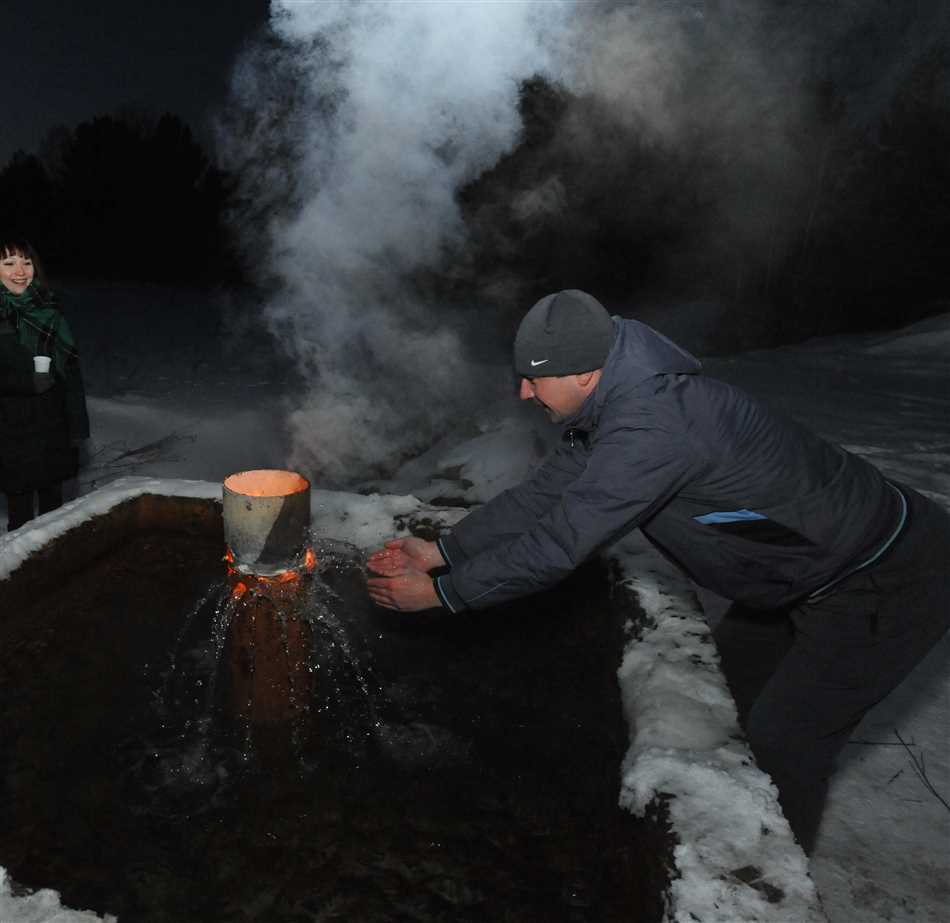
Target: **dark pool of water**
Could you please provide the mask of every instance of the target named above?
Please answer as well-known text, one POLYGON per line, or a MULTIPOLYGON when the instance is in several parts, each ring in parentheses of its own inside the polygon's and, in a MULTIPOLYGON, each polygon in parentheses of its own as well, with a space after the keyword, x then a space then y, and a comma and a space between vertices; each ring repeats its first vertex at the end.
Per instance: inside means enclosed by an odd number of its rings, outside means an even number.
POLYGON ((611 607, 604 572, 586 568, 558 590, 489 612, 461 616, 387 613, 368 604, 359 559, 341 546, 325 551, 322 582, 310 586, 307 606, 326 607, 310 628, 313 656, 287 721, 254 719, 248 707, 248 653, 214 643, 224 598, 219 541, 158 531, 139 534, 120 549, 27 607, 5 614, 0 630, 0 739, 0 862, 23 887, 56 887, 70 906, 117 914, 122 923, 269 921, 624 921, 661 919, 667 843, 658 827, 635 820, 616 806, 625 736, 617 689, 621 615, 611 607))

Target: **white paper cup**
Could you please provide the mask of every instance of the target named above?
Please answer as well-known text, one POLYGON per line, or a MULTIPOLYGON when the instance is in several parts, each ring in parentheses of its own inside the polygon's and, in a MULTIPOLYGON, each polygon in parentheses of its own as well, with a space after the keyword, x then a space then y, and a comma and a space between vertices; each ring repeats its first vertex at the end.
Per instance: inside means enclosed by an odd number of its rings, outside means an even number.
POLYGON ((34 370, 39 373, 50 373, 51 357, 47 356, 33 356, 34 370))

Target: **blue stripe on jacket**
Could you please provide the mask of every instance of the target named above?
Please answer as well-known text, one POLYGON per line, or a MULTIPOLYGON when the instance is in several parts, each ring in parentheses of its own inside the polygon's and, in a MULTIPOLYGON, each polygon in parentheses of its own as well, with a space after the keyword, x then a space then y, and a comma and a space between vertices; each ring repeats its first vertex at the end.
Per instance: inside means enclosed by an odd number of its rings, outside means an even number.
POLYGON ((768 518, 763 515, 747 509, 739 509, 741 510, 729 511, 712 512, 699 516, 693 517, 695 521, 704 524, 711 524, 758 520, 763 520, 768 518))

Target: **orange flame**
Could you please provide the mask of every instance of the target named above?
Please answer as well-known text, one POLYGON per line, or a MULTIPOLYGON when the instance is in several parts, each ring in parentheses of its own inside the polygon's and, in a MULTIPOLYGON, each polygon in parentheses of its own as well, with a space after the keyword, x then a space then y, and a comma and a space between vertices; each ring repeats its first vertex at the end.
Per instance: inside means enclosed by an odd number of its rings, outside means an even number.
MULTIPOLYGON (((302 575, 298 569, 289 569, 275 575, 258 575, 254 574, 248 575, 255 583, 270 584, 280 584, 292 582, 302 575)), ((227 562, 227 576, 245 575, 233 566, 235 559, 232 549, 228 545, 222 559, 227 562)), ((308 547, 304 553, 303 570, 311 572, 316 568, 317 559, 313 549, 308 547)))
POLYGON ((235 557, 231 548, 226 546, 226 550, 223 558, 227 563, 227 576, 233 583, 231 594, 232 599, 238 600, 251 590, 258 591, 269 587, 275 590, 289 587, 297 583, 305 575, 313 572, 317 563, 316 555, 311 547, 306 549, 303 562, 300 568, 286 570, 274 575, 264 575, 244 573, 234 566, 235 557))

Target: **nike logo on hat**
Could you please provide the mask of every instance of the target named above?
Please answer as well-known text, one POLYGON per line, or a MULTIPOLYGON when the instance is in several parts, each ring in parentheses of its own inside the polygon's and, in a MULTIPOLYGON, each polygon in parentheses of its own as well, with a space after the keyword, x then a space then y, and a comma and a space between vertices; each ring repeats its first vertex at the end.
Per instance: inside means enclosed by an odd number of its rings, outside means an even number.
POLYGON ((542 360, 530 360, 530 366, 535 367, 547 363, 550 359, 546 359, 542 360))

